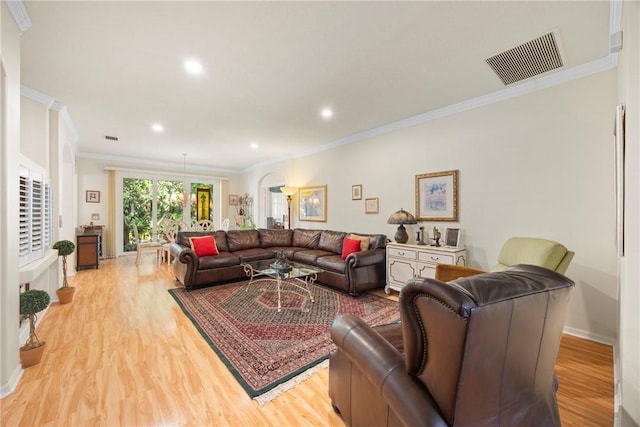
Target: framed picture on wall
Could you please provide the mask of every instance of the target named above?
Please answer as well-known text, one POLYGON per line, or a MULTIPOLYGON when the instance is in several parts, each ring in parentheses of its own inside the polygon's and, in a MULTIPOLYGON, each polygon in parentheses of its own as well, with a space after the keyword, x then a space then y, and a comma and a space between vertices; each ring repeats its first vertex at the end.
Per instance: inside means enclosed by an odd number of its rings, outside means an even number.
POLYGON ((415 180, 415 191, 416 217, 417 221, 458 221, 458 170, 452 170, 440 172, 416 175, 415 180))
POLYGON ((326 222, 327 218, 327 186, 308 187, 299 189, 299 219, 302 221, 313 221, 326 222))
POLYGON ((100 191, 94 190, 86 190, 86 202, 89 203, 100 203, 100 191))
POLYGON ((362 198, 362 185, 360 184, 356 185, 352 185, 352 200, 361 200, 362 198))
POLYGON ((232 206, 237 206, 238 204, 238 195, 236 194, 229 194, 229 205, 232 206))
POLYGON ((366 198, 365 201, 365 213, 368 214, 375 214, 379 213, 379 206, 378 201, 379 201, 377 197, 373 198, 366 198))

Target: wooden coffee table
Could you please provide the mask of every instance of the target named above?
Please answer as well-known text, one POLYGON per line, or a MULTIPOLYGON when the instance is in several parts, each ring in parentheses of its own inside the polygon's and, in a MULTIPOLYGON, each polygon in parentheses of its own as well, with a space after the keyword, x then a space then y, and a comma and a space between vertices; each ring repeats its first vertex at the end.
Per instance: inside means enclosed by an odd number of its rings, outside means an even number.
POLYGON ((292 270, 286 272, 272 267, 276 259, 270 259, 255 261, 241 264, 250 280, 246 287, 258 282, 275 282, 277 287, 278 305, 278 312, 282 311, 281 302, 281 290, 284 285, 290 285, 305 291, 309 296, 311 303, 315 302, 309 286, 315 282, 317 278, 317 274, 323 272, 320 268, 292 261, 287 262, 292 270))

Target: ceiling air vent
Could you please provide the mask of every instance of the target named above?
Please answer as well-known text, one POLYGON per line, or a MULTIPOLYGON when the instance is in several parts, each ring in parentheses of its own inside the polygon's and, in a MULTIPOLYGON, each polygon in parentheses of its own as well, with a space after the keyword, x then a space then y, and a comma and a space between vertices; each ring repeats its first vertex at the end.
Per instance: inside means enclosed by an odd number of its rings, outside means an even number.
POLYGON ((118 137, 106 135, 105 138, 105 139, 113 141, 118 141, 118 137))
POLYGON ((558 36, 553 31, 540 37, 503 52, 486 59, 486 61, 502 81, 506 85, 539 75, 551 70, 561 68, 564 64, 557 41, 558 36))

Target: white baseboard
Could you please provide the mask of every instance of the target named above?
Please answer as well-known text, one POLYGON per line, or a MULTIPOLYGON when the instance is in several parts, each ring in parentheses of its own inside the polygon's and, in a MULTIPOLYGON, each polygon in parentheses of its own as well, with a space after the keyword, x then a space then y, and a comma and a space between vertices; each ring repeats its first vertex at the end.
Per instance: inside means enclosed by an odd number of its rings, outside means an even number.
POLYGON ((563 333, 607 345, 612 347, 613 354, 614 398, 614 418, 613 427, 621 427, 620 413, 621 391, 620 378, 618 370, 618 356, 617 343, 615 338, 604 336, 581 330, 568 327, 564 327, 563 333))
POLYGON ((615 338, 610 337, 592 333, 587 331, 582 330, 569 327, 564 327, 563 333, 592 341, 611 346, 615 346, 616 342, 615 338))
POLYGON ((9 395, 14 392, 24 372, 24 370, 19 364, 14 370, 7 383, 0 386, 0 399, 5 397, 9 395))

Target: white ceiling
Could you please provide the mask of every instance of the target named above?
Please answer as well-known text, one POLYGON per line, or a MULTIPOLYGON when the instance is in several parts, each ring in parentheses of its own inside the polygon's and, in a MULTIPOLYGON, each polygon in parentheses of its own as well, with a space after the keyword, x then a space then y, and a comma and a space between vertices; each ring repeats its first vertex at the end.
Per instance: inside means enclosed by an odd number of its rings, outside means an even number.
POLYGON ((33 26, 22 37, 22 84, 65 105, 77 131, 80 156, 115 158, 134 158, 149 162, 182 164, 182 153, 187 153, 188 165, 235 172, 342 142, 357 139, 359 134, 427 112, 506 89, 484 60, 488 57, 557 29, 567 66, 546 74, 563 73, 609 56, 610 8, 609 1, 391 2, 206 2, 24 1, 33 26), (181 63, 189 57, 200 59, 205 71, 201 77, 187 76, 181 63), (333 108, 334 118, 325 121, 319 114, 323 107, 333 108), (149 126, 158 121, 166 128, 162 134, 153 133, 149 126), (119 142, 106 141, 105 135, 118 136, 119 142), (249 143, 258 142, 260 149, 250 150, 249 143))

